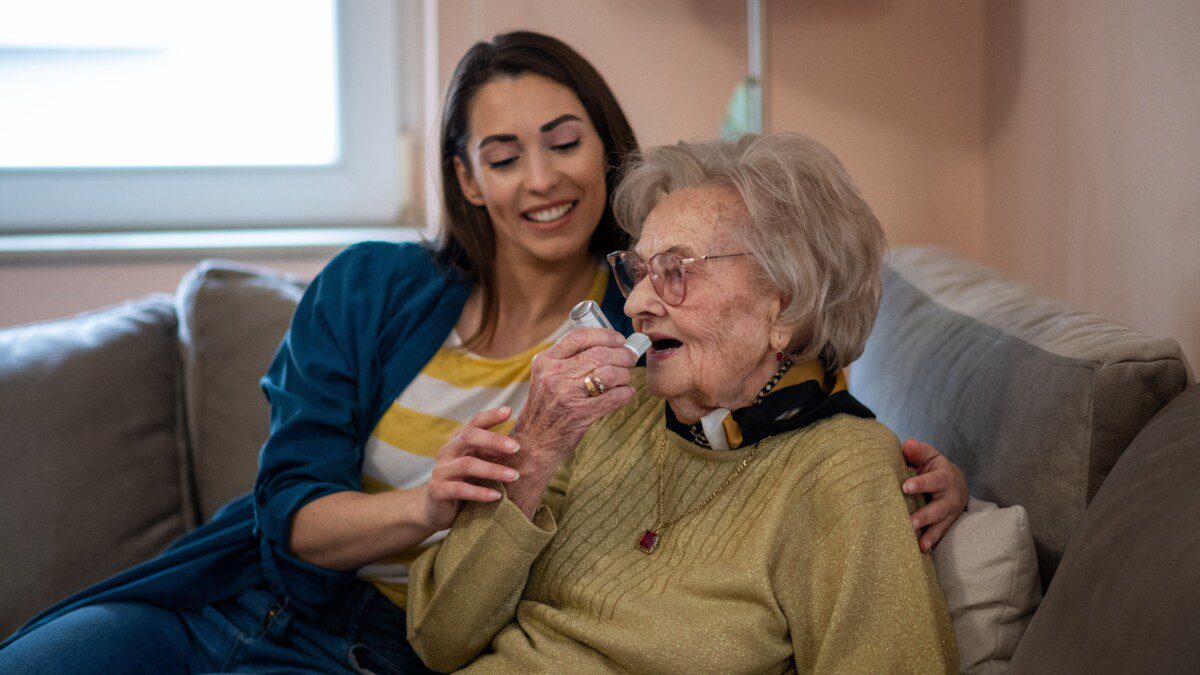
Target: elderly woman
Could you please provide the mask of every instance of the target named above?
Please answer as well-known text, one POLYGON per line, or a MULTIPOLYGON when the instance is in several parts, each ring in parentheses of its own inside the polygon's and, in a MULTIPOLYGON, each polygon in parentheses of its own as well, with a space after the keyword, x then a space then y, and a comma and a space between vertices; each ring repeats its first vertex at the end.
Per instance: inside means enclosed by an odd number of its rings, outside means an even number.
POLYGON ((878 222, 835 157, 820 144, 800 135, 780 134, 652 149, 631 167, 615 197, 618 215, 638 243, 608 256, 634 325, 654 341, 643 372, 616 333, 602 329, 576 329, 536 359, 527 406, 511 436, 521 445, 510 464, 521 476, 503 487, 503 500, 465 505, 446 539, 426 552, 411 569, 407 636, 423 659, 434 668, 508 672, 553 670, 769 672, 802 671, 953 671, 958 663, 952 629, 930 560, 913 539, 908 517, 915 506, 898 490, 906 474, 898 440, 846 391, 844 368, 861 354, 878 306, 884 239, 878 222))

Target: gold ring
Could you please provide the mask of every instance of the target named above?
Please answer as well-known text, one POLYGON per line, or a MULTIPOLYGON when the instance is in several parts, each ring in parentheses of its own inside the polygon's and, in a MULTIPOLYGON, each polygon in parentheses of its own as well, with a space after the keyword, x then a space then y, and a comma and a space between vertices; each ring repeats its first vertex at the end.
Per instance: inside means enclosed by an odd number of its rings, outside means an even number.
POLYGON ((600 378, 592 374, 587 374, 584 379, 584 384, 590 397, 598 397, 606 391, 606 387, 600 378))

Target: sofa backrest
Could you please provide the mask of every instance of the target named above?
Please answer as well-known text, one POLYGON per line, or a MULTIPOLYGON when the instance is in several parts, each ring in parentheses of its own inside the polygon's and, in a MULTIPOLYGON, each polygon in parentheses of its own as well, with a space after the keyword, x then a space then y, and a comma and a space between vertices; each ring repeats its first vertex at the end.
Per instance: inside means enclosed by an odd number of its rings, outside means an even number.
POLYGON ((1183 389, 1189 376, 1177 342, 1153 337, 1072 308, 948 252, 930 248, 901 248, 894 250, 885 269, 882 305, 864 355, 851 368, 851 390, 903 439, 911 436, 934 444, 965 471, 972 496, 1004 506, 1020 504, 1027 510, 1037 549, 1042 583, 1047 586, 1087 505, 1129 442, 1152 416, 1183 389))
POLYGON ((182 375, 176 339, 176 317, 170 295, 158 294, 62 320, 0 330, 0 493, 4 505, 0 512, 0 635, 5 637, 35 613, 72 592, 153 556, 197 523, 188 473, 182 402, 182 375))
POLYGON ((258 384, 276 352, 306 285, 305 280, 267 268, 221 260, 204 260, 183 278, 176 293, 176 307, 180 322, 180 348, 183 355, 188 440, 192 455, 193 475, 201 519, 208 520, 225 502, 251 489, 256 474, 258 453, 269 431, 269 405, 258 384))

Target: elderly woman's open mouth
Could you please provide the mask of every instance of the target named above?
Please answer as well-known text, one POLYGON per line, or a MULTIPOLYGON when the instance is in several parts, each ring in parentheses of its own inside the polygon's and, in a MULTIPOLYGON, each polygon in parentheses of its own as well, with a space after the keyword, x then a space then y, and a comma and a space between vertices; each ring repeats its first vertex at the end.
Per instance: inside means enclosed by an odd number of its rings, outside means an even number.
POLYGON ((661 333, 652 332, 647 334, 651 340, 651 347, 647 353, 647 360, 659 360, 668 358, 677 352, 684 344, 679 340, 661 333))

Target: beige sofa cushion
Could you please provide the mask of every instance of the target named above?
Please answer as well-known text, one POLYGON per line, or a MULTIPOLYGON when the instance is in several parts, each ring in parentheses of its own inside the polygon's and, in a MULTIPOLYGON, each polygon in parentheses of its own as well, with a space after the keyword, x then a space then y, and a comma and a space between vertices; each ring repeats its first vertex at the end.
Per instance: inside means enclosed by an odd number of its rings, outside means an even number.
POLYGON ((1037 569, 1037 561, 1027 516, 1020 505, 1000 509, 995 504, 970 499, 968 508, 932 551, 934 565, 952 618, 960 660, 960 673, 983 674, 1005 672, 1022 636, 1042 598, 1042 590, 1037 569))
POLYGON ((912 436, 935 445, 964 470, 973 496, 1004 506, 1022 504, 1028 514, 1038 554, 1042 584, 1049 583, 1070 537, 1089 502, 1120 455, 1143 425, 1183 388, 1188 374, 1176 341, 1152 337, 1070 307, 943 250, 928 248, 895 249, 884 272, 884 297, 865 355, 851 368, 851 390, 902 438, 912 436))
POLYGON ((1134 440, 1099 490, 1070 544, 1058 573, 1012 660, 1013 673, 1172 673, 1195 672, 1200 665, 1200 589, 1200 386, 1192 386, 1163 409, 1134 440))
POLYGON ((189 439, 193 455, 195 480, 202 518, 209 519, 222 504, 251 489, 257 468, 258 453, 269 431, 269 406, 258 384, 273 358, 307 283, 296 277, 262 267, 221 260, 205 260, 183 278, 175 296, 180 319, 180 341, 184 362, 189 439))
POLYGON ((159 294, 64 320, 0 330, 0 490, 5 506, 0 515, 0 636, 8 634, 36 612, 71 593, 156 554, 196 523, 185 472, 180 369, 174 308, 170 296, 159 294))

